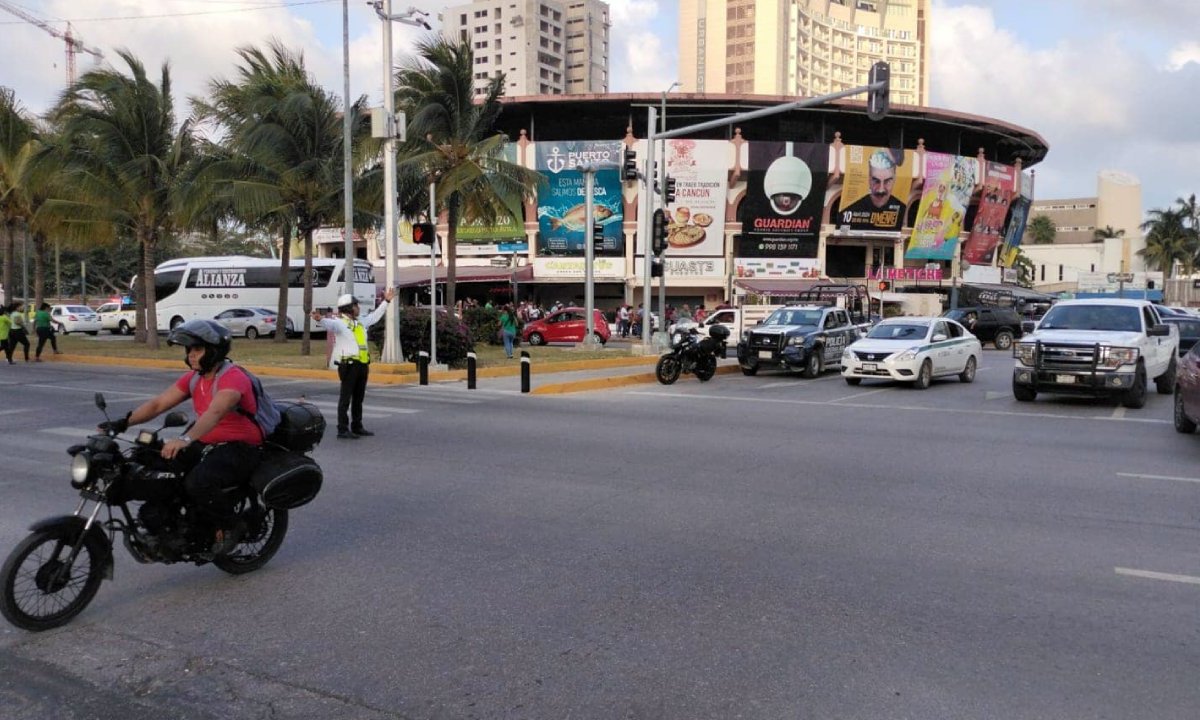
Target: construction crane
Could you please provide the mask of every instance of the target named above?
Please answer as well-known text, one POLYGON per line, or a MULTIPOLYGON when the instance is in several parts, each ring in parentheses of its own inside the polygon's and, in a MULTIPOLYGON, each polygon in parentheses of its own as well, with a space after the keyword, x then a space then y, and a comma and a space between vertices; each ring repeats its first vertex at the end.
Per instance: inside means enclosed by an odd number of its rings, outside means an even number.
POLYGON ((101 50, 87 46, 78 38, 73 35, 71 24, 68 21, 65 33, 51 25, 46 21, 5 0, 0 0, 0 8, 42 29, 51 35, 64 41, 66 48, 66 74, 68 86, 74 83, 77 75, 76 64, 76 55, 80 52, 91 54, 99 61, 104 57, 101 50))

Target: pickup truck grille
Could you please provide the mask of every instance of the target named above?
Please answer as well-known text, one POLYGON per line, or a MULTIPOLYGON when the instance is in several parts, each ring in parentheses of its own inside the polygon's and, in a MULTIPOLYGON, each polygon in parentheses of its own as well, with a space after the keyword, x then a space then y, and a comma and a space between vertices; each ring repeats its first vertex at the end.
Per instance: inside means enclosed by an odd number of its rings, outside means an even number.
POLYGON ((1097 362, 1100 345, 1070 345, 1048 344, 1042 343, 1040 347, 1040 358, 1039 367, 1048 370, 1062 370, 1091 371, 1097 362))
POLYGON ((781 334, 769 334, 751 333, 749 337, 749 348, 756 350, 773 350, 777 351, 782 349, 785 336, 781 334))

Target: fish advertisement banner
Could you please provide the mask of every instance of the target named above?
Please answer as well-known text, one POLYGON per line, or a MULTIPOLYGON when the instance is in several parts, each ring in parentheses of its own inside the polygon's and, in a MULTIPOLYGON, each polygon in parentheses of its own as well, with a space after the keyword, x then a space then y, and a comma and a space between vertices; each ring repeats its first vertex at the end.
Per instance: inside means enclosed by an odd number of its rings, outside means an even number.
POLYGON ((594 222, 602 227, 604 240, 602 253, 624 254, 622 181, 620 175, 624 144, 618 141, 535 142, 536 168, 548 181, 538 190, 539 255, 581 256, 585 254, 585 242, 590 241, 591 229, 585 227, 586 197, 585 179, 580 167, 590 165, 600 168, 595 172, 593 204, 594 222))
POLYGON ((854 230, 879 231, 900 231, 904 225, 913 175, 912 170, 914 153, 902 149, 851 145, 846 148, 847 167, 843 187, 841 204, 836 223, 839 227, 854 230))
POLYGON ((710 256, 719 257, 724 255, 724 227, 728 172, 732 164, 733 144, 722 140, 703 140, 675 139, 666 141, 666 173, 677 181, 675 202, 668 205, 668 242, 667 257, 692 256, 710 256))
POLYGON ((972 158, 930 152, 925 155, 925 184, 908 249, 905 254, 906 259, 951 260, 954 256, 975 182, 976 160, 972 158))
POLYGON ((819 228, 825 194, 828 170, 828 146, 823 144, 783 142, 749 142, 747 146, 747 190, 741 206, 743 221, 741 241, 737 252, 738 256, 816 258, 819 228))
POLYGON ((1004 242, 1001 249, 999 261, 1003 267, 1011 268, 1016 259, 1019 248, 1027 225, 1033 200, 1033 176, 1029 173, 1022 173, 1021 178, 1021 193, 1011 204, 1011 210, 1004 236, 1004 242))
POLYGON ((979 204, 969 236, 963 247, 962 259, 971 264, 990 264, 994 249, 1000 244, 1005 220, 1008 214, 1015 177, 1015 167, 987 161, 979 204))

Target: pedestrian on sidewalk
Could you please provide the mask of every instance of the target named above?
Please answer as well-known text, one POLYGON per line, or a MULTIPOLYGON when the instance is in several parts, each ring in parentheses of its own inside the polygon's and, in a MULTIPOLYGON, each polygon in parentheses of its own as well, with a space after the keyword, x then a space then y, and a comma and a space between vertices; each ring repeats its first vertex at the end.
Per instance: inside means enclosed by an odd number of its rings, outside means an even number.
POLYGON ((11 320, 9 313, 11 309, 10 305, 0 305, 0 347, 3 351, 8 364, 13 364, 12 354, 12 348, 9 341, 11 329, 11 320))
POLYGON ((514 312, 511 304, 505 304, 499 318, 503 343, 507 359, 513 359, 513 345, 516 334, 519 328, 519 322, 514 312))
POLYGON ((35 361, 40 363, 43 349, 47 341, 50 343, 54 354, 62 354, 57 346, 55 330, 52 323, 49 304, 44 302, 34 316, 34 325, 38 340, 35 355, 35 361))
POLYGON ((356 439, 362 436, 371 436, 375 434, 364 428, 362 422, 362 408, 369 372, 370 355, 367 340, 367 329, 384 316, 388 304, 394 296, 394 288, 388 288, 384 294, 384 300, 365 318, 359 320, 359 304, 352 294, 343 294, 338 299, 339 318, 324 318, 317 309, 312 314, 313 320, 335 336, 331 363, 337 369, 340 383, 340 391, 338 407, 338 439, 356 439))
POLYGON ((9 332, 9 346, 8 359, 12 364, 12 355, 14 355, 18 344, 22 345, 25 363, 30 361, 29 355, 30 345, 26 328, 26 320, 23 302, 18 301, 12 304, 12 311, 10 315, 11 328, 9 332))

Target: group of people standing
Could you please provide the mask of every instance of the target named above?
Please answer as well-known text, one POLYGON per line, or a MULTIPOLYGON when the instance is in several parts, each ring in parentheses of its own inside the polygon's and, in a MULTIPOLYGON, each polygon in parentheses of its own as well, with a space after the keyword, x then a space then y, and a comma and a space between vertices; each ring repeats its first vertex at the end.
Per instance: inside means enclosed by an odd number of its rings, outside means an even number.
MULTIPOLYGON (((8 364, 15 364, 14 357, 18 345, 22 347, 25 362, 30 362, 30 344, 28 336, 28 321, 23 302, 18 301, 0 307, 0 344, 8 364)), ((48 341, 55 354, 60 354, 57 344, 56 335, 50 313, 50 305, 44 302, 34 315, 32 320, 38 339, 34 360, 39 362, 44 348, 48 341)))

